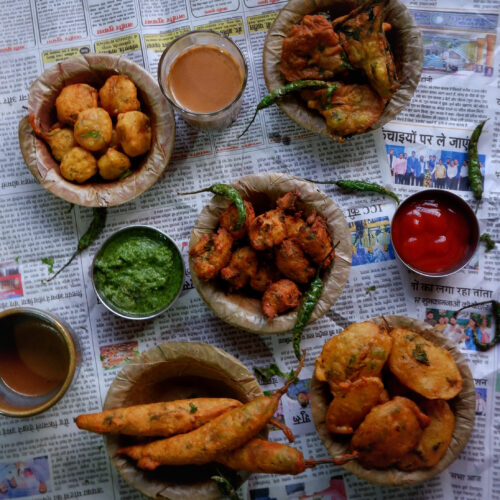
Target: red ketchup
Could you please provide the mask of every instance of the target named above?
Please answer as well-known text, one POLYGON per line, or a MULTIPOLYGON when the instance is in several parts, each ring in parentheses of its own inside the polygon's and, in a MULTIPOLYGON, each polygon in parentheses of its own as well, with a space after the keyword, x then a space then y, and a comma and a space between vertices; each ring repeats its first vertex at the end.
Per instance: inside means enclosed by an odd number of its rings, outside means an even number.
POLYGON ((392 223, 392 238, 395 250, 401 259, 409 266, 416 270, 431 274, 457 270, 462 266, 471 255, 471 251, 475 244, 473 231, 467 215, 459 204, 438 195, 425 199, 411 201, 403 205, 396 213, 392 223))

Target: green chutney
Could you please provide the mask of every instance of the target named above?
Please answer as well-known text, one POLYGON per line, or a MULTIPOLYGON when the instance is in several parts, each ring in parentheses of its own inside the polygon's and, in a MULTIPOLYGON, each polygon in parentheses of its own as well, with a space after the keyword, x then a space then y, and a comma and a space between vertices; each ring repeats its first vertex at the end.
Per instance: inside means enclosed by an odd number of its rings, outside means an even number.
POLYGON ((145 316, 157 313, 166 307, 175 299, 183 284, 184 269, 182 259, 178 250, 169 240, 163 238, 154 229, 142 228, 131 228, 117 234, 114 238, 110 239, 101 250, 96 258, 94 266, 94 279, 96 287, 105 300, 115 308, 124 312, 145 316))

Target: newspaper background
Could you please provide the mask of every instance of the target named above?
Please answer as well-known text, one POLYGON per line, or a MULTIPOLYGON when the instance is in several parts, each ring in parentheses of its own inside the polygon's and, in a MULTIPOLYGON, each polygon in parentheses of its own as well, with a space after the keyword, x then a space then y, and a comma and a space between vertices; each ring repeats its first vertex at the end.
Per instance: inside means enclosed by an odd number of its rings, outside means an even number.
MULTIPOLYGON (((89 279, 89 266, 96 247, 114 230, 125 224, 148 223, 167 231, 182 249, 187 264, 187 246, 192 225, 209 195, 179 200, 174 193, 253 173, 275 171, 316 179, 359 178, 391 184, 401 197, 425 186, 398 184, 389 167, 388 152, 423 155, 423 172, 433 158, 463 163, 467 140, 478 121, 489 117, 478 146, 485 166, 485 195, 479 209, 481 229, 500 242, 500 181, 499 0, 406 0, 423 34, 425 59, 421 82, 409 106, 381 131, 357 137, 340 145, 304 132, 274 107, 260 113, 245 137, 237 139, 266 90, 262 73, 262 48, 267 30, 285 1, 251 0, 0 0, 0 256, 0 309, 26 304, 53 312, 71 325, 79 339, 83 357, 79 372, 68 394, 53 408, 40 416, 22 420, 0 417, 0 483, 9 485, 6 494, 0 487, 0 498, 33 497, 54 500, 81 497, 96 499, 142 498, 119 478, 107 459, 101 437, 77 430, 72 420, 77 414, 100 410, 107 388, 122 365, 140 351, 169 340, 207 341, 235 355, 250 368, 277 362, 284 372, 295 365, 289 335, 257 337, 224 324, 207 309, 187 277, 182 297, 170 311, 155 320, 138 323, 119 319, 98 304, 89 279), (229 34, 242 50, 250 69, 241 114, 229 129, 214 133, 198 132, 177 119, 176 149, 165 176, 151 190, 132 202, 109 210, 109 222, 103 235, 55 281, 41 285, 49 270, 40 259, 54 257, 56 269, 67 260, 90 221, 91 210, 77 207, 69 213, 67 204, 41 188, 26 168, 18 146, 17 123, 24 114, 30 83, 47 67, 69 57, 90 52, 107 52, 125 55, 156 75, 157 62, 165 46, 179 35, 194 28, 209 28, 229 34)), ((325 190, 343 210, 351 228, 356 253, 348 284, 339 300, 326 316, 307 328, 304 338, 309 360, 298 382, 283 399, 279 412, 296 434, 296 445, 308 457, 324 458, 328 455, 315 433, 308 401, 308 389, 314 360, 326 340, 352 322, 391 312, 445 324, 450 312, 465 304, 500 297, 500 245, 486 255, 482 246, 470 267, 445 280, 424 279, 404 269, 395 259, 387 234, 395 203, 379 196, 347 194, 327 186, 325 190), (373 253, 365 251, 364 240, 373 235, 373 253)), ((461 349, 469 361, 480 397, 472 439, 458 459, 434 480, 405 489, 380 488, 360 480, 339 467, 323 466, 294 477, 255 475, 240 490, 246 499, 449 499, 500 499, 500 385, 498 347, 484 354, 467 348, 462 340, 461 349)), ((469 201, 473 198, 459 181, 449 187, 469 201)), ((495 331, 487 310, 478 310, 478 318, 485 315, 490 333, 495 331)), ((466 328, 471 311, 458 320, 466 328)), ((280 385, 277 377, 265 390, 280 385)), ((272 439, 281 440, 279 433, 271 433, 272 439)))

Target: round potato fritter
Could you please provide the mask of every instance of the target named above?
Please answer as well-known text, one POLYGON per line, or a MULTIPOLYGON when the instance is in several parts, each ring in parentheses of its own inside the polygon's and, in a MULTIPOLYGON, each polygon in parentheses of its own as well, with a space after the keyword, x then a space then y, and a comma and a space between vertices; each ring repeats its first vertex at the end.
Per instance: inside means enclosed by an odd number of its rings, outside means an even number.
POLYGON ((151 143, 151 128, 149 118, 143 113, 139 111, 131 111, 118 114, 116 129, 121 146, 123 150, 128 156, 133 157, 139 156, 145 153, 150 149, 151 143))
POLYGON ((89 108, 96 108, 98 104, 98 91, 89 85, 80 83, 66 86, 62 90, 56 100, 56 108, 58 121, 67 124, 74 125, 80 112, 89 108))
POLYGON ((254 209, 251 203, 245 200, 244 201, 246 212, 246 217, 244 225, 238 231, 234 231, 234 227, 236 226, 238 218, 238 211, 235 205, 231 204, 221 215, 219 218, 219 225, 228 231, 235 240, 243 238, 247 233, 248 228, 255 218, 255 214, 254 209))
POLYGON ((76 144, 74 137, 73 131, 68 128, 58 128, 51 131, 47 134, 45 138, 49 145, 51 149, 52 154, 55 159, 60 162, 65 154, 71 150, 76 144))
POLYGON ((103 149, 110 143, 112 136, 113 128, 111 119, 107 111, 101 108, 92 108, 79 112, 74 128, 74 135, 77 143, 84 148, 90 151, 98 151, 103 149))
POLYGON ((62 159, 60 166, 60 170, 61 174, 65 179, 79 183, 85 182, 97 173, 97 162, 93 155, 88 151, 80 147, 74 147, 67 153, 66 153, 62 159))
POLYGON ((113 75, 108 78, 103 86, 99 91, 99 95, 101 106, 112 116, 116 116, 120 113, 124 113, 130 111, 135 111, 140 109, 140 103, 137 98, 137 89, 134 83, 125 75, 113 75))
POLYGON ((112 148, 108 148, 105 154, 100 157, 97 163, 100 176, 106 180, 113 180, 118 178, 126 171, 130 168, 131 164, 130 159, 124 154, 112 148))
POLYGON ((274 283, 272 283, 264 293, 262 299, 262 308, 263 312, 267 317, 269 321, 281 313, 298 306, 301 293, 296 284, 292 281, 285 278, 274 283))

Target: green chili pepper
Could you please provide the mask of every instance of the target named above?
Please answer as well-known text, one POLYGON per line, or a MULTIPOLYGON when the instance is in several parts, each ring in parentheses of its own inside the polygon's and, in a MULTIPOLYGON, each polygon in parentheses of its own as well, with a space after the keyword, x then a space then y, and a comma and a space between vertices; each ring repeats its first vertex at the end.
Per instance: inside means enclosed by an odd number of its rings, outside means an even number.
POLYGON ((227 497, 231 500, 240 500, 239 496, 236 492, 234 488, 227 478, 223 476, 219 470, 217 470, 219 475, 213 476, 210 478, 216 482, 221 494, 227 497))
POLYGON ((333 84, 328 87, 328 88, 325 95, 325 109, 330 109, 332 105, 331 99, 334 92, 337 90, 338 86, 337 84, 333 84))
POLYGON ((343 189, 348 189, 353 191, 366 192, 374 192, 392 197, 399 205, 400 202, 399 198, 397 194, 380 185, 375 183, 355 180, 345 180, 323 181, 318 181, 310 179, 304 179, 304 180, 315 183, 320 184, 334 184, 343 189))
POLYGON ((327 82, 319 80, 300 80, 298 81, 292 82, 273 90, 260 101, 257 106, 254 114, 250 122, 243 132, 237 137, 239 138, 243 136, 253 123, 259 111, 274 104, 279 100, 291 93, 308 89, 321 89, 333 86, 338 87, 327 82))
POLYGON ((215 184, 210 187, 191 192, 179 192, 178 195, 186 195, 195 194, 203 192, 211 192, 218 195, 228 198, 233 202, 237 209, 238 213, 238 220, 236 225, 233 230, 238 231, 242 227, 245 222, 246 218, 246 210, 244 202, 240 194, 236 189, 229 185, 225 184, 215 184))
POLYGON ((486 248, 485 251, 488 252, 494 249, 495 245, 495 242, 491 237, 489 233, 482 233, 479 239, 480 241, 485 243, 486 248))
POLYGON ((483 189, 483 177, 480 168, 477 147, 478 141, 485 123, 488 120, 484 120, 475 128, 469 140, 468 153, 468 172, 471 189, 476 200, 481 201, 483 189))
POLYGON ((105 207, 93 208, 93 218, 89 227, 79 240, 77 248, 71 257, 55 274, 44 282, 50 282, 73 261, 78 254, 89 246, 97 239, 105 226, 107 213, 105 207))
POLYGON ((477 347, 480 351, 486 351, 500 342, 500 303, 495 300, 489 300, 491 301, 486 301, 475 303, 465 306, 454 312, 454 317, 458 316, 458 313, 465 309, 482 305, 487 304, 491 304, 492 306, 493 315, 495 319, 495 335, 493 339, 488 343, 482 342, 478 340, 477 335, 475 331, 473 333, 474 338, 474 342, 477 347))

